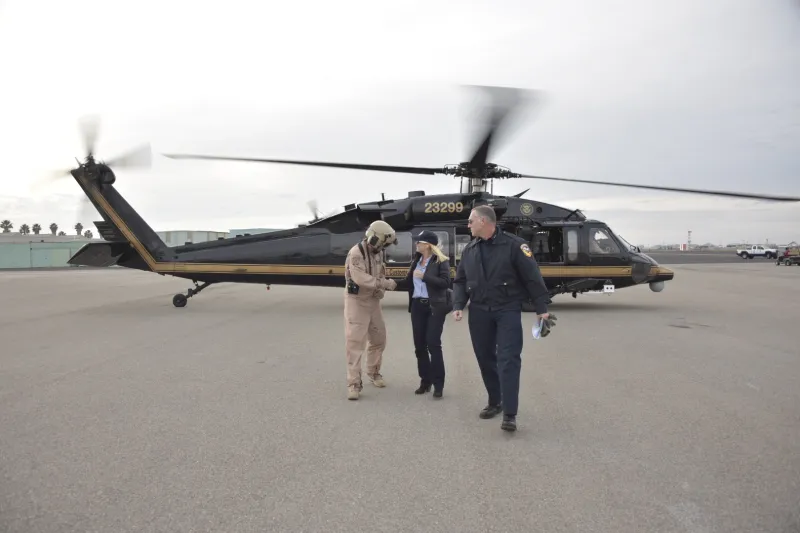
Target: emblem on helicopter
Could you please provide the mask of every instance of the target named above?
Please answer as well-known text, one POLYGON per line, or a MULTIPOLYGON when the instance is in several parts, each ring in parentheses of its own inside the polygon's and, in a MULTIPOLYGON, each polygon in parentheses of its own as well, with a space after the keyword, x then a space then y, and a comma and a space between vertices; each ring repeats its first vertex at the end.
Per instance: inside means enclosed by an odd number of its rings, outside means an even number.
POLYGON ((532 204, 530 203, 524 203, 520 206, 520 210, 522 214, 526 216, 531 216, 529 215, 533 214, 534 208, 532 204))

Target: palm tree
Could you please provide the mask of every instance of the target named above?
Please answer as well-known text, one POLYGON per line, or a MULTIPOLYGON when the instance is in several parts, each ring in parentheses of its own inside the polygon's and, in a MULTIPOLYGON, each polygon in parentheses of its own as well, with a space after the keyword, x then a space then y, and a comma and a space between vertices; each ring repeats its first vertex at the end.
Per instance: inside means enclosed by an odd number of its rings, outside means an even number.
POLYGON ((78 236, 80 236, 82 232, 83 228, 83 226, 79 221, 74 227, 78 236))
POLYGON ((32 226, 32 232, 33 230, 34 234, 39 235, 40 232, 42 228, 41 228, 40 224, 36 223, 32 226))
POLYGON ((90 239, 94 238, 93 237, 93 234, 91 230, 86 230, 84 233, 84 237, 90 239))
POLYGON ((30 227, 26 224, 22 224, 19 229, 19 233, 22 235, 26 235, 30 233, 30 227))
POLYGON ((50 230, 53 235, 55 235, 57 234, 58 226, 56 223, 51 223, 51 225, 49 227, 50 230))
POLYGON ((13 223, 12 225, 11 221, 6 219, 1 222, 0 223, 0 228, 2 228, 4 234, 5 233, 9 233, 12 228, 13 228, 13 223))

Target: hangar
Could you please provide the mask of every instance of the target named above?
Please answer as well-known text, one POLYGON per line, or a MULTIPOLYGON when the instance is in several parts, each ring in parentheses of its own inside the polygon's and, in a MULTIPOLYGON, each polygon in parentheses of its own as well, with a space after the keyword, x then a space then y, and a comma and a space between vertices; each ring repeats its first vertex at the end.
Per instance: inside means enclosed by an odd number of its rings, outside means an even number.
MULTIPOLYGON (((68 259, 73 255, 86 243, 100 240, 80 235, 24 234, 8 232, 0 234, 0 269, 66 268, 77 268, 67 264, 68 259)), ((234 229, 226 232, 197 230, 157 231, 158 236, 169 246, 180 246, 189 242, 194 243, 273 231, 277 228, 250 228, 246 229, 234 229)))

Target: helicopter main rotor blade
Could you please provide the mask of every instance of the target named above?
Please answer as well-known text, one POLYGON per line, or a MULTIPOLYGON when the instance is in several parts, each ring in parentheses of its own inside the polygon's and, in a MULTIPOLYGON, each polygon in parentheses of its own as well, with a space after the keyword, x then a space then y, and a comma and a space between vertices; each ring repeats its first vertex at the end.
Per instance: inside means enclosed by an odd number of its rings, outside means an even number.
POLYGON ((708 195, 762 200, 784 202, 800 202, 800 197, 769 195, 742 192, 684 188, 659 186, 639 184, 630 184, 615 182, 610 182, 586 180, 569 178, 560 178, 520 174, 519 177, 526 178, 590 184, 645 189, 687 193, 708 195))
POLYGON ((518 108, 522 102, 523 95, 535 93, 532 91, 509 87, 487 86, 478 86, 472 85, 467 87, 480 89, 489 93, 492 102, 488 108, 489 118, 485 133, 480 139, 469 162, 469 166, 476 171, 481 171, 488 161, 492 144, 496 145, 501 127, 507 127, 509 118, 518 108))
POLYGON ((359 164, 328 162, 274 159, 233 157, 183 154, 162 154, 166 157, 173 159, 190 159, 213 160, 221 160, 247 162, 261 162, 325 167, 392 172, 431 175, 443 172, 443 168, 414 167, 359 164))
POLYGON ((109 167, 120 168, 142 168, 140 167, 150 168, 152 163, 151 156, 151 148, 149 142, 130 151, 105 162, 109 167))

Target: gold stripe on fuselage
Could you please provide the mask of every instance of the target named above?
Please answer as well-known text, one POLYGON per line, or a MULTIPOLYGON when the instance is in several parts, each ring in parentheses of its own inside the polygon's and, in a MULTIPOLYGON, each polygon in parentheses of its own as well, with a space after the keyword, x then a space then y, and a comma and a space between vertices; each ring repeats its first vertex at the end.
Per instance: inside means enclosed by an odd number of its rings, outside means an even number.
MULTIPOLYGON (((155 259, 95 186, 84 181, 85 186, 95 200, 122 232, 152 271, 159 273, 236 274, 312 275, 329 275, 344 276, 344 265, 297 265, 273 264, 202 263, 171 261, 162 262, 155 259)), ((631 266, 553 266, 541 265, 540 270, 544 278, 559 277, 631 277, 631 266)), ((386 267, 387 278, 403 278, 408 274, 409 267, 386 267)), ((650 275, 671 274, 672 271, 663 267, 653 266, 650 271, 650 275)), ((451 276, 455 278, 456 268, 451 268, 451 276)))

